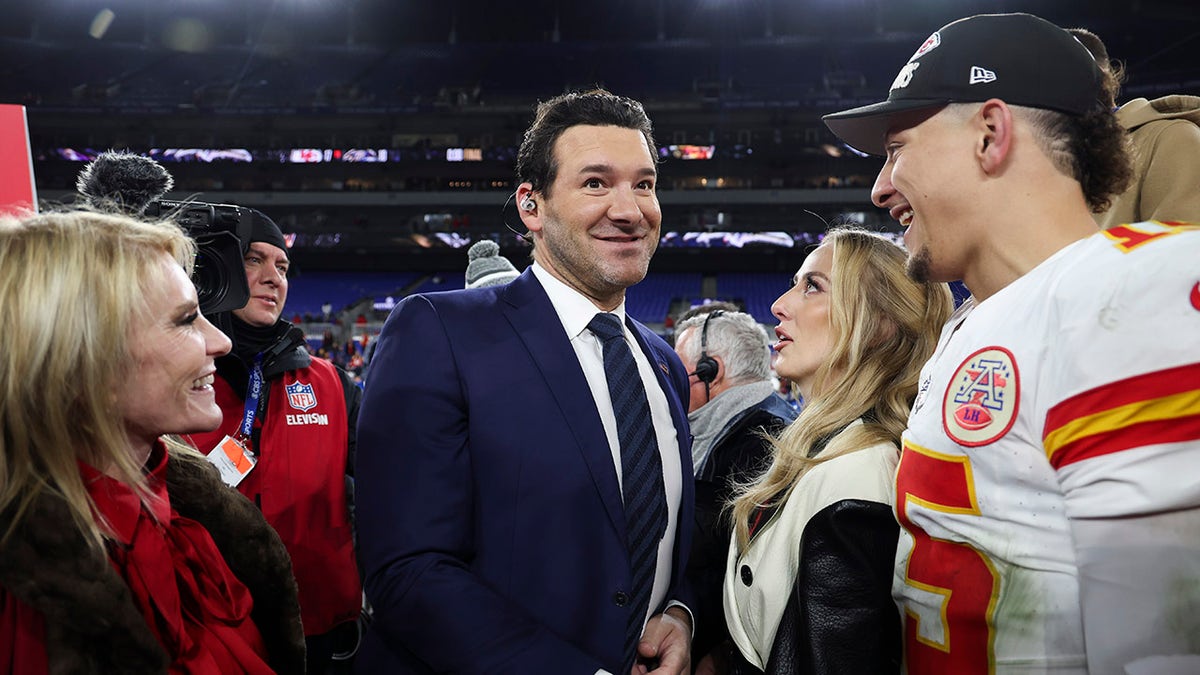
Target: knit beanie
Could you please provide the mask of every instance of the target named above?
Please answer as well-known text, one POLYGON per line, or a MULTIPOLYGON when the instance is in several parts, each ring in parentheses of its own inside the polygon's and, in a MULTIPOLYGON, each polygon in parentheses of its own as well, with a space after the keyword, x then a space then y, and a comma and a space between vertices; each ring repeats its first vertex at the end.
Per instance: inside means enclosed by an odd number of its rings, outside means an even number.
POLYGON ((466 271, 466 288, 479 288, 507 284, 517 277, 519 273, 508 259, 499 255, 499 247, 496 242, 489 240, 480 240, 471 246, 468 251, 469 262, 466 271))
POLYGON ((260 211, 250 208, 249 210, 252 216, 249 243, 256 242, 262 242, 275 246, 280 249, 286 251, 288 247, 285 238, 277 225, 270 218, 260 211))

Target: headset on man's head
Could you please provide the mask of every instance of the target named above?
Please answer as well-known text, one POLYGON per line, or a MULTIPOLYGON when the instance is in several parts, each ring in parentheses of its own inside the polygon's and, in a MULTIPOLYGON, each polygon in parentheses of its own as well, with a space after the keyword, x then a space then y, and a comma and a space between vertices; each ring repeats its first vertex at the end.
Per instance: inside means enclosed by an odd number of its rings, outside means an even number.
POLYGON ((726 310, 714 310, 706 315, 702 328, 701 340, 701 354, 692 373, 705 385, 706 399, 710 399, 710 384, 716 379, 720 366, 714 358, 707 354, 707 335, 709 322, 713 319, 724 314, 726 310))

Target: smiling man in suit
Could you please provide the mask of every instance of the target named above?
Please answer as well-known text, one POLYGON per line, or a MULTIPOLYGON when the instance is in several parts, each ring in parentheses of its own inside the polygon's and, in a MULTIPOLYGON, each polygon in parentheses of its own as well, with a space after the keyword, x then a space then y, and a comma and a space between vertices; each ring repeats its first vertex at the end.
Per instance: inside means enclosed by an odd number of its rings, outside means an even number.
POLYGON ((565 94, 540 104, 518 155, 516 204, 534 243, 534 264, 509 285, 412 296, 397 306, 382 331, 359 419, 359 538, 368 594, 376 616, 357 666, 364 673, 670 673, 690 673, 691 614, 679 601, 693 499, 686 406, 688 381, 679 359, 665 342, 625 314, 625 289, 643 280, 660 236, 661 212, 656 195, 656 155, 649 120, 639 102, 600 91, 565 94))

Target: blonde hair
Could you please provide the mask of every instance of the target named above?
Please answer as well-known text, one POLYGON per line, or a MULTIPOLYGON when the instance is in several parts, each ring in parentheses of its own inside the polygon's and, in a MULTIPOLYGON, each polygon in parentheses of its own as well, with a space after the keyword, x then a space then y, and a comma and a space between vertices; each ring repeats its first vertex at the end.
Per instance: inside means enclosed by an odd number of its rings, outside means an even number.
POLYGON ((4 522, 3 540, 13 534, 35 500, 47 493, 66 501, 77 528, 96 546, 103 546, 105 527, 97 522, 77 462, 108 472, 129 485, 144 499, 149 498, 141 468, 134 460, 115 394, 133 364, 129 349, 129 331, 136 314, 145 310, 144 294, 158 279, 162 253, 168 254, 190 274, 195 250, 193 242, 172 222, 141 222, 125 216, 83 210, 0 218, 0 324, 5 327, 4 349, 0 350, 0 509, 4 522))
POLYGON ((799 417, 776 438, 770 438, 775 453, 772 464, 757 482, 741 487, 733 502, 731 512, 738 549, 743 551, 749 542, 749 520, 758 508, 784 502, 803 474, 815 464, 883 442, 898 443, 917 390, 920 369, 935 347, 941 328, 953 310, 952 294, 945 283, 919 283, 906 276, 906 251, 878 234, 850 228, 830 230, 821 246, 833 249, 830 297, 830 326, 834 340, 831 352, 815 374, 812 394, 799 417), (865 423, 838 434, 860 417, 865 423))

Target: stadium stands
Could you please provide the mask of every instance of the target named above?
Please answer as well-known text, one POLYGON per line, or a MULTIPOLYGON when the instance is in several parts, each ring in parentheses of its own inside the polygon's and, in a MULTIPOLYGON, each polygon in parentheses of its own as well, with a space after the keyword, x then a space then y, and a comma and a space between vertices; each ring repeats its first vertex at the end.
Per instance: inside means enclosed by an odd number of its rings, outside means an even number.
POLYGON ((749 273, 725 274, 717 277, 717 291, 719 296, 738 299, 744 303, 747 313, 751 314, 759 323, 773 325, 777 323, 771 312, 771 303, 790 287, 793 273, 749 273))
POLYGON ((332 307, 331 314, 335 315, 365 298, 383 299, 389 296, 400 298, 408 287, 421 276, 414 273, 362 273, 310 272, 289 280, 289 294, 285 309, 285 317, 310 315, 316 317, 323 317, 322 306, 329 303, 332 307))
POLYGON ((698 271, 694 273, 650 273, 643 281, 627 290, 626 295, 626 312, 640 322, 648 324, 662 324, 668 316, 672 300, 700 295, 702 276, 698 271))

